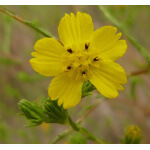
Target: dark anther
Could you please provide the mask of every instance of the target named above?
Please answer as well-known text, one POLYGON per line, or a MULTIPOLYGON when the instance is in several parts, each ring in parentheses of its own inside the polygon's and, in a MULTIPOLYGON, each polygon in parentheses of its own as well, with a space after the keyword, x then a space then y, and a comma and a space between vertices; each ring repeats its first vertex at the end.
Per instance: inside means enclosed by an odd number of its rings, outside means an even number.
POLYGON ((72 49, 68 49, 66 50, 70 53, 73 53, 72 49))
POLYGON ((71 68, 71 66, 68 66, 67 69, 70 70, 71 68))
POLYGON ((99 60, 97 56, 96 58, 93 59, 93 61, 98 61, 99 60))
POLYGON ((84 71, 83 70, 82 75, 85 75, 87 73, 84 71))
POLYGON ((86 43, 85 46, 86 51, 87 50, 89 46, 89 43, 86 43))

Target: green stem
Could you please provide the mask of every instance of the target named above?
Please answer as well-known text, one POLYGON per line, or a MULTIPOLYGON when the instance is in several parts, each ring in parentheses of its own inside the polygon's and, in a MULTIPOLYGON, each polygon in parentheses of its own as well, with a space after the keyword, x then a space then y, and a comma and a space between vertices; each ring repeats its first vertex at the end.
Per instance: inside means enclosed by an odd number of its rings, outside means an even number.
POLYGON ((52 34, 44 29, 29 21, 25 20, 24 21, 25 24, 38 32, 47 37, 52 37, 52 34))
POLYGON ((38 26, 35 24, 29 21, 25 20, 18 16, 13 12, 9 10, 2 7, 0 7, 0 11, 4 13, 18 21, 26 25, 35 30, 43 35, 47 37, 52 37, 52 34, 49 32, 45 30, 39 26, 38 26))
POLYGON ((89 139, 96 143, 100 144, 104 144, 105 143, 96 137, 85 128, 84 127, 80 127, 74 122, 73 121, 70 117, 70 115, 68 118, 70 126, 71 126, 73 130, 77 131, 83 134, 89 139))
MULTIPOLYGON (((57 143, 62 139, 69 135, 73 130, 72 128, 68 128, 68 129, 62 132, 61 134, 57 135, 55 139, 51 142, 48 143, 54 144, 57 143)), ((81 124, 82 121, 94 110, 96 109, 94 108, 98 108, 96 107, 100 105, 99 104, 103 101, 100 101, 98 102, 89 109, 83 116, 79 118, 76 122, 78 125, 81 124)))
POLYGON ((56 139, 55 137, 49 144, 55 144, 62 139, 71 133, 73 131, 70 127, 70 129, 68 129, 64 131, 60 134, 57 136, 56 135, 56 139))
POLYGON ((127 29, 123 26, 112 16, 111 15, 104 6, 98 6, 99 9, 109 21, 110 21, 119 29, 125 34, 128 39, 136 48, 147 61, 149 64, 150 62, 150 54, 148 52, 146 48, 145 48, 141 45, 128 33, 127 29))
POLYGON ((78 131, 79 131, 79 129, 78 125, 74 122, 73 121, 70 117, 70 115, 68 118, 69 124, 72 128, 73 130, 78 131))
POLYGON ((87 138, 95 142, 95 143, 102 144, 106 144, 104 142, 99 139, 87 130, 86 128, 82 127, 81 127, 79 131, 81 131, 79 132, 87 136, 87 138))

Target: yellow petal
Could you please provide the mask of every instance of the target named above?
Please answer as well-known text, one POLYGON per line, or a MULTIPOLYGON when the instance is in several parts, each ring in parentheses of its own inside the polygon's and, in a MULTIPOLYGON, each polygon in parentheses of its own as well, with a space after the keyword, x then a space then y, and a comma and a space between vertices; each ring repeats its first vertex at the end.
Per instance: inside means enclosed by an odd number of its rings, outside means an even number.
POLYGON ((105 59, 113 60, 114 61, 123 56, 126 51, 127 47, 126 41, 124 40, 119 40, 122 34, 120 33, 116 34, 117 30, 117 28, 112 26, 105 26, 96 30, 91 38, 91 40, 89 50, 92 51, 98 51, 100 53, 100 57, 104 58, 105 59))
POLYGON ((58 27, 58 31, 59 37, 62 42, 65 46, 70 46, 74 44, 78 45, 79 43, 88 42, 89 38, 90 38, 94 31, 94 27, 93 24, 92 19, 89 14, 78 12, 76 16, 72 13, 69 15, 70 14, 65 14, 65 15, 61 20, 58 27))
POLYGON ((84 81, 76 80, 73 78, 68 77, 67 73, 62 73, 52 79, 51 83, 48 90, 48 93, 51 99, 54 100, 58 99, 58 105, 64 104, 63 105, 63 107, 66 109, 73 107, 78 104, 81 99, 81 93, 83 82, 84 81))
POLYGON ((123 87, 119 84, 125 84, 127 81, 126 74, 123 68, 118 64, 110 60, 102 61, 101 59, 100 68, 92 67, 91 66, 91 71, 93 74, 89 79, 92 84, 95 85, 95 86, 100 93, 106 97, 110 98, 114 98, 118 96, 118 91, 116 90, 123 90, 123 87))
POLYGON ((61 62, 61 55, 62 55, 64 51, 63 47, 56 39, 50 38, 44 38, 38 41, 37 41, 34 47, 34 48, 36 52, 33 52, 31 55, 36 58, 32 58, 30 61, 31 65, 34 70, 42 75, 47 76, 54 76, 58 74, 63 71, 63 66, 61 62))

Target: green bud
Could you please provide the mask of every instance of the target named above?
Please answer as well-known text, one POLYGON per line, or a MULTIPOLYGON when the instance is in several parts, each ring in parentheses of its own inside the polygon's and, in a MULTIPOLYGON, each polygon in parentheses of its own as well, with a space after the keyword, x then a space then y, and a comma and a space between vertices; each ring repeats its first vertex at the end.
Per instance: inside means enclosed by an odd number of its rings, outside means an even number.
POLYGON ((68 114, 67 110, 62 107, 63 106, 58 106, 57 101, 58 100, 53 101, 55 100, 46 99, 43 101, 42 108, 47 117, 46 123, 54 123, 65 124, 68 120, 68 114))
POLYGON ((23 115, 32 123, 28 126, 34 126, 39 125, 46 120, 46 117, 42 109, 37 103, 28 101, 24 99, 22 100, 18 103, 19 108, 22 112, 22 116, 23 115))
POLYGON ((123 138, 123 143, 128 144, 140 144, 142 138, 142 134, 141 130, 138 126, 132 125, 128 127, 125 129, 124 140, 123 138))
POLYGON ((65 110, 62 106, 58 106, 57 101, 53 101, 49 99, 45 98, 41 103, 41 105, 34 102, 32 102, 25 100, 24 99, 19 102, 18 105, 21 111, 22 111, 22 115, 23 115, 32 123, 28 126, 35 126, 39 125, 43 122, 48 123, 53 123, 66 124, 64 123, 68 122, 68 114, 67 110, 65 110))

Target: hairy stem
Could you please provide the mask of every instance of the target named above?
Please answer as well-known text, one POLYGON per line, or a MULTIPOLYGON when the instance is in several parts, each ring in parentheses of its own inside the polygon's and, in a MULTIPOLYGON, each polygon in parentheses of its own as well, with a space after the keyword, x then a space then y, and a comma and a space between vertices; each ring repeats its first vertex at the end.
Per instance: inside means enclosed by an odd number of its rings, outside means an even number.
POLYGON ((79 131, 79 129, 78 125, 74 122, 73 121, 70 116, 68 117, 69 123, 69 124, 72 128, 73 130, 78 131, 79 131))
POLYGON ((81 132, 79 133, 81 133, 85 135, 86 135, 86 137, 90 140, 91 140, 96 143, 101 144, 106 144, 104 142, 99 139, 87 130, 86 128, 82 127, 81 127, 79 131, 81 132))
POLYGON ((51 144, 55 144, 59 142, 59 141, 67 136, 73 131, 72 128, 68 128, 68 129, 64 131, 58 135, 50 142, 48 143, 51 144))
POLYGON ((104 142, 99 139, 91 133, 85 128, 83 127, 79 127, 78 124, 77 124, 74 122, 73 121, 70 117, 69 115, 69 119, 68 117, 70 125, 72 128, 72 129, 81 133, 84 135, 90 140, 96 143, 100 144, 104 144, 104 142))
POLYGON ((110 21, 119 29, 125 34, 128 39, 136 48, 140 53, 147 61, 149 64, 150 62, 150 55, 147 50, 146 48, 145 48, 141 45, 130 35, 125 27, 121 24, 112 16, 111 15, 104 6, 98 6, 99 9, 109 21, 110 21))
POLYGON ((13 12, 9 10, 2 7, 0 7, 0 11, 8 15, 14 19, 24 24, 25 25, 26 25, 31 28, 35 30, 41 34, 47 37, 52 37, 52 34, 49 32, 45 30, 39 26, 38 26, 35 24, 29 21, 25 20, 18 16, 13 12))
MULTIPOLYGON (((57 138, 53 138, 55 139, 50 142, 52 144, 58 143, 61 139, 62 139, 69 135, 73 130, 70 126, 69 128, 64 131, 57 136, 55 137, 57 138)), ((85 118, 97 108, 102 101, 103 100, 100 101, 96 103, 95 102, 95 106, 94 104, 93 107, 88 110, 83 116, 76 121, 77 125, 81 123, 85 118)))

